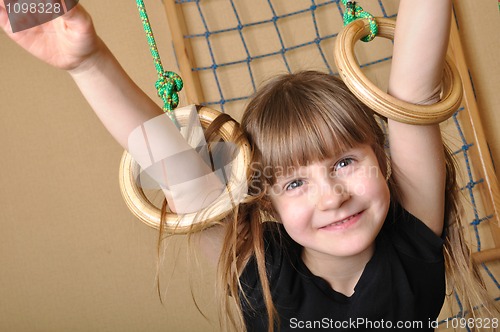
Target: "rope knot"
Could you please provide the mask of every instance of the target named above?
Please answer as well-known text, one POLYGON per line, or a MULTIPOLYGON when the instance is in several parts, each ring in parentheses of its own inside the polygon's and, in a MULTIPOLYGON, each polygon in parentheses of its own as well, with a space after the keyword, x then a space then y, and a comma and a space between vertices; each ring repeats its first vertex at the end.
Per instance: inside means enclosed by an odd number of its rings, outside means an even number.
POLYGON ((364 11, 363 8, 356 4, 354 1, 342 0, 343 4, 345 5, 346 9, 343 16, 344 22, 344 26, 358 19, 365 18, 368 20, 370 28, 370 33, 366 36, 361 39, 364 42, 368 42, 374 39, 374 38, 378 32, 378 27, 376 23, 375 18, 369 13, 364 11))
POLYGON ((156 82, 155 86, 158 92, 158 96, 164 101, 164 111, 169 112, 173 111, 177 106, 179 102, 179 98, 178 93, 182 90, 183 86, 183 82, 180 76, 174 72, 168 71, 164 71, 159 77, 156 82))

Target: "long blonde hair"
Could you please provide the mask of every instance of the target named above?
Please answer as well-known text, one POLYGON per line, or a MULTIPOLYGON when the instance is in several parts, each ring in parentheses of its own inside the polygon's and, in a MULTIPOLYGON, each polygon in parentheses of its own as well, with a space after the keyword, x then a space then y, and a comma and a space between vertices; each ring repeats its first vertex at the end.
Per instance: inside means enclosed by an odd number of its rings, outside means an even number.
MULTIPOLYGON (((251 257, 255 259, 269 325, 268 331, 272 332, 279 323, 279 317, 273 302, 266 269, 263 234, 266 229, 277 225, 272 221, 278 218, 265 190, 276 181, 274 170, 278 167, 296 166, 329 158, 358 144, 369 144, 375 153, 382 173, 387 177, 392 202, 399 202, 400 198, 394 178, 391 174, 390 159, 386 153, 386 137, 379 122, 370 109, 357 100, 341 80, 331 75, 314 71, 305 71, 292 74, 287 74, 274 78, 259 90, 246 107, 241 123, 243 133, 252 146, 252 161, 248 176, 249 190, 249 199, 235 206, 234 213, 225 219, 226 231, 218 267, 217 284, 219 300, 222 305, 221 322, 225 329, 246 330, 241 305, 248 302, 239 277, 251 257), (236 314, 233 305, 232 300, 236 305, 236 314)), ((483 302, 495 306, 485 291, 476 268, 471 259, 470 252, 464 240, 460 221, 459 194, 456 179, 456 167, 448 150, 444 146, 447 171, 445 211, 445 241, 444 248, 448 293, 454 291, 461 297, 464 311, 474 315, 473 306, 483 302)))
MULTIPOLYGON (((242 130, 253 148, 253 155, 249 178, 249 194, 252 199, 239 206, 234 218, 228 225, 219 266, 219 277, 221 296, 220 300, 224 307, 228 308, 228 294, 232 295, 239 306, 240 311, 236 318, 230 315, 230 321, 240 329, 245 329, 241 311, 241 303, 247 299, 239 283, 239 277, 250 257, 255 257, 269 323, 269 331, 274 331, 274 324, 279 324, 278 316, 273 303, 265 266, 263 235, 265 228, 273 227, 273 223, 265 222, 278 218, 266 193, 266 188, 275 183, 275 169, 301 165, 329 158, 358 144, 370 144, 378 160, 382 174, 389 176, 389 165, 385 150, 385 136, 372 111, 358 101, 340 79, 330 75, 313 71, 307 71, 276 77, 259 90, 245 109, 241 123, 242 130)), ((392 177, 388 177, 388 184, 394 196, 397 192, 392 177)))

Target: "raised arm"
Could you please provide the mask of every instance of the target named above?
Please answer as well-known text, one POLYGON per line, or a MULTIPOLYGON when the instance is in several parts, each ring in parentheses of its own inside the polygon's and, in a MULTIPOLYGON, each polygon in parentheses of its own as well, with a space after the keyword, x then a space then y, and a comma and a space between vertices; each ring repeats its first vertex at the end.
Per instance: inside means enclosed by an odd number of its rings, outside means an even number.
MULTIPOLYGON (((57 68, 67 70, 96 114, 110 133, 123 148, 127 149, 129 136, 134 129, 151 119, 162 114, 162 110, 132 81, 95 31, 91 18, 81 5, 76 6, 63 16, 36 27, 12 34, 4 2, 0 0, 0 26, 12 40, 37 58, 57 68)), ((178 212, 194 212, 201 206, 196 201, 208 203, 222 188, 221 182, 181 135, 173 123, 168 122, 163 133, 165 144, 164 149, 168 149, 168 155, 182 155, 183 159, 176 161, 190 167, 182 167, 183 179, 200 179, 199 183, 191 180, 186 185, 176 184, 176 192, 164 191, 171 207, 175 207, 178 212)), ((160 180, 168 185, 180 175, 167 171, 166 178, 160 180)))
MULTIPOLYGON (((451 15, 451 0, 401 0, 396 27, 393 58, 388 92, 399 99, 415 104, 436 103, 439 99, 444 60, 448 43, 451 15)), ((403 196, 402 203, 403 207, 420 219, 437 234, 441 235, 443 227, 445 183, 446 176, 444 154, 439 125, 423 126, 416 126, 404 124, 389 120, 389 131, 390 149, 396 180, 403 196)))
POLYGON ((80 4, 63 16, 39 26, 12 34, 3 0, 0 0, 0 25, 10 38, 30 53, 41 60, 57 68, 68 71, 97 115, 111 134, 123 148, 127 148, 128 135, 135 128, 144 122, 162 113, 161 109, 139 88, 135 85, 103 42, 96 33, 90 16, 80 4))

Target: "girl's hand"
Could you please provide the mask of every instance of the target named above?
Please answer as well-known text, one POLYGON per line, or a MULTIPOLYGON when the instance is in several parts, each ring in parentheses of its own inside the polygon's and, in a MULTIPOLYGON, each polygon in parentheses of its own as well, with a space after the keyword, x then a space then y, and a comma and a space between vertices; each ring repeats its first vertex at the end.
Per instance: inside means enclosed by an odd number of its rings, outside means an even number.
POLYGON ((25 30, 14 33, 12 31, 5 6, 4 0, 0 0, 0 26, 11 39, 34 56, 55 67, 66 70, 74 70, 83 67, 81 65, 90 64, 96 59, 100 49, 102 48, 102 43, 96 33, 90 16, 81 5, 77 5, 67 13, 55 19, 41 25, 25 30))

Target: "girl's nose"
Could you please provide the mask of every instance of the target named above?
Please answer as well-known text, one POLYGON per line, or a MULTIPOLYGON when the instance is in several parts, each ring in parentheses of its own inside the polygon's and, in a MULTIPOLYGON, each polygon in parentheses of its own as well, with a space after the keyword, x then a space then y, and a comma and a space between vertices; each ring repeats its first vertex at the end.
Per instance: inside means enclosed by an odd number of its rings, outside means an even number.
POLYGON ((319 188, 320 192, 318 193, 317 198, 316 207, 320 210, 324 210, 335 209, 339 208, 342 204, 350 198, 350 194, 348 192, 345 187, 337 183, 333 185, 324 185, 319 188))

